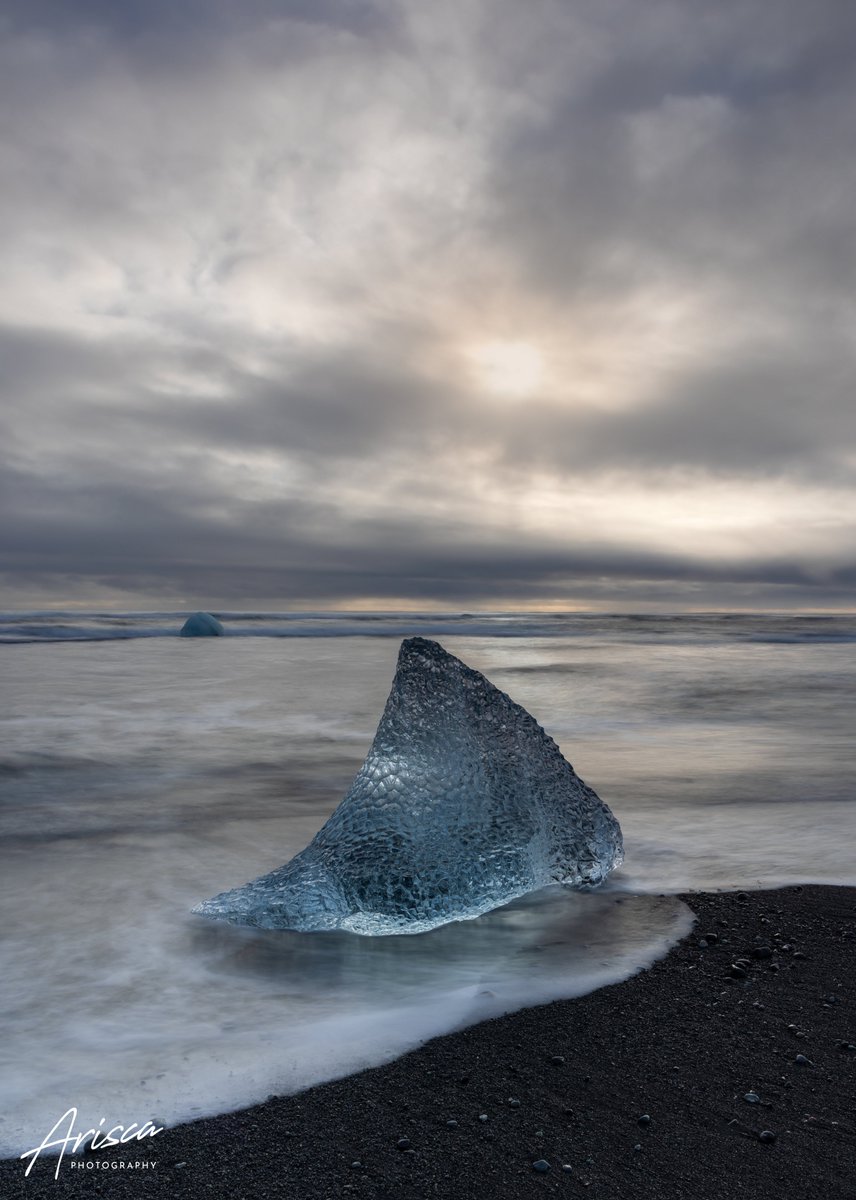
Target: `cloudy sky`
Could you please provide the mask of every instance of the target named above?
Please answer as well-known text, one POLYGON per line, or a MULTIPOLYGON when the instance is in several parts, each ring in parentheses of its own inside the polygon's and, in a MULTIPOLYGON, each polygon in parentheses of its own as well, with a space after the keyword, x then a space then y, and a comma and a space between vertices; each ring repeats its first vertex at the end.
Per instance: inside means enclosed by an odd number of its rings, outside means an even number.
POLYGON ((0 9, 0 238, 1 606, 264 607, 852 608, 856 567, 856 7, 843 0, 177 0, 6 0, 0 9))

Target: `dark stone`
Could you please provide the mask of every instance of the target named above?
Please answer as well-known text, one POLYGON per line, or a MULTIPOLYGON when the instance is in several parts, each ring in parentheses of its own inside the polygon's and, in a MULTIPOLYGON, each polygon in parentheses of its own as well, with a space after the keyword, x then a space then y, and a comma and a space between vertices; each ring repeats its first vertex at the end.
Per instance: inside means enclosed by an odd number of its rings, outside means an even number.
POLYGON ((649 1114, 641 1114, 638 1119, 638 1124, 641 1126, 646 1126, 650 1124, 651 1118, 649 1114))
POLYGON ((763 1130, 758 1135, 759 1142, 768 1143, 776 1142, 776 1134, 772 1131, 768 1130, 763 1130))
POLYGON ((407 1138, 402 1138, 397 1141, 396 1145, 399 1150, 404 1151, 411 1149, 411 1141, 407 1138))
POLYGON ((803 1066, 813 1066, 814 1064, 807 1057, 800 1053, 801 1054, 797 1054, 795 1060, 796 1064, 803 1066))
POLYGON ((532 1163, 532 1169, 539 1173, 545 1173, 549 1172, 551 1168, 549 1162, 543 1159, 539 1159, 532 1163))
POLYGON ((733 978, 745 978, 747 974, 746 969, 737 963, 731 964, 730 973, 733 978))
POLYGON ((765 944, 756 945, 751 952, 754 959, 761 960, 770 959, 772 956, 772 950, 770 946, 765 944))

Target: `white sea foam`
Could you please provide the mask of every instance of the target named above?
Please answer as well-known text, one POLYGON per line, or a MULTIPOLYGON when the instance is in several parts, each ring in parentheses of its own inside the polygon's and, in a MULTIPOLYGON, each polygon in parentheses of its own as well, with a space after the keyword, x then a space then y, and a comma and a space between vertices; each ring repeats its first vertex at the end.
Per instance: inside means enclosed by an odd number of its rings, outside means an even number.
MULTIPOLYGON (((580 994, 621 979, 650 964, 691 927, 693 917, 680 901, 670 898, 550 894, 470 922, 407 938, 358 939, 353 935, 260 933, 186 918, 187 891, 176 892, 174 906, 163 906, 164 891, 151 887, 135 898, 108 893, 100 915, 107 929, 87 928, 86 911, 78 898, 76 923, 62 919, 65 953, 54 934, 35 947, 16 938, 6 951, 9 970, 0 984, 8 1036, 0 1056, 0 1105, 6 1116, 0 1135, 0 1153, 18 1154, 38 1144, 53 1122, 72 1105, 78 1108, 80 1129, 150 1119, 161 1125, 228 1110, 390 1060, 432 1036, 535 1003, 580 994)), ((76 892, 109 884, 81 862, 76 892)))

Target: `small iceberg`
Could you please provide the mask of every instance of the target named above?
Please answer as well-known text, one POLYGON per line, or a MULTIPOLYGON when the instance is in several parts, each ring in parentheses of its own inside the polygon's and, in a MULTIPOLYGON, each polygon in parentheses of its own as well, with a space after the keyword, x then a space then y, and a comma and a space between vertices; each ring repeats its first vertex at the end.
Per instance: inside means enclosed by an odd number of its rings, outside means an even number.
POLYGON ((180 631, 180 637, 200 637, 223 636, 225 632, 223 625, 213 616, 206 612, 197 612, 189 617, 180 631))
POLYGON ((622 833, 611 811, 575 773, 557 746, 526 710, 435 642, 413 636, 402 643, 394 682, 371 748, 347 795, 310 844, 287 864, 239 888, 219 894, 193 908, 198 914, 262 928, 307 931, 340 929, 366 935, 418 933, 452 921, 470 919, 553 883, 586 889, 600 884, 623 859, 622 833))

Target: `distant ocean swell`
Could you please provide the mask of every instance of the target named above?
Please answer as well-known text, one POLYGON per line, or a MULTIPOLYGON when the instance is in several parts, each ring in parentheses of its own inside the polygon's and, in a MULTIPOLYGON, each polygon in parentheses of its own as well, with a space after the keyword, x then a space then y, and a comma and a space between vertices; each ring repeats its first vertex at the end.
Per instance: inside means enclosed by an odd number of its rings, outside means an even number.
MULTIPOLYGON (((615 640, 683 642, 745 642, 790 645, 856 642, 856 615, 705 614, 645 615, 558 613, 355 613, 327 612, 259 613, 218 611, 213 614, 224 624, 227 637, 313 638, 324 637, 404 637, 416 634, 439 637, 592 638, 615 640)), ((0 644, 90 642, 177 636, 188 612, 109 613, 60 611, 56 612, 0 613, 0 644)))

